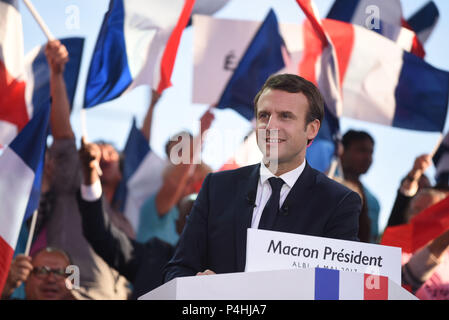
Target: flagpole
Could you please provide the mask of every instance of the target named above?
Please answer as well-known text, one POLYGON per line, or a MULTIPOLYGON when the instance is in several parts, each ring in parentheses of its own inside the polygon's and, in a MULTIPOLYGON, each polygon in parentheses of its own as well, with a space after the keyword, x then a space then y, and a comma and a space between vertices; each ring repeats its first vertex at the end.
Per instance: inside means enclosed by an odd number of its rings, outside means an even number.
POLYGON ((30 0, 23 0, 23 1, 36 21, 39 26, 49 41, 55 40, 55 38, 49 29, 45 22, 40 15, 33 5, 30 0))
POLYGON ((429 153, 430 158, 434 158, 433 157, 437 151, 440 146, 442 142, 444 137, 442 133, 440 133, 440 135, 434 148, 430 154, 429 153))
POLYGON ((26 247, 24 254, 27 256, 29 256, 31 245, 34 233, 36 223, 37 219, 38 211, 37 208, 33 213, 32 220, 28 237, 26 247))

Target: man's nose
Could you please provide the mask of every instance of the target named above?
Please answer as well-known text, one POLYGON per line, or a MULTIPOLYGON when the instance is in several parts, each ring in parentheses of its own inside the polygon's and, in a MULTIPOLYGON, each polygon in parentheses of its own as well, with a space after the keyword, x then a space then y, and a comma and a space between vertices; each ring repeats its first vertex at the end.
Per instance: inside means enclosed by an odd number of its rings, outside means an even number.
POLYGON ((270 130, 277 129, 277 123, 275 117, 272 115, 270 115, 267 123, 265 128, 266 130, 270 130))

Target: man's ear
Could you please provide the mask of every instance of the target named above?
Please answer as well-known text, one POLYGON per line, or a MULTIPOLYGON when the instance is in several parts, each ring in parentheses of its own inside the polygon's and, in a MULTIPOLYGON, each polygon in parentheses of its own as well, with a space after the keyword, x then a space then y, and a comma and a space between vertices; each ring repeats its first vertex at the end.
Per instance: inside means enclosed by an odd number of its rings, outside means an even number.
POLYGON ((317 135, 319 131, 320 127, 320 121, 317 119, 315 119, 307 124, 306 128, 307 138, 309 140, 313 140, 317 135))

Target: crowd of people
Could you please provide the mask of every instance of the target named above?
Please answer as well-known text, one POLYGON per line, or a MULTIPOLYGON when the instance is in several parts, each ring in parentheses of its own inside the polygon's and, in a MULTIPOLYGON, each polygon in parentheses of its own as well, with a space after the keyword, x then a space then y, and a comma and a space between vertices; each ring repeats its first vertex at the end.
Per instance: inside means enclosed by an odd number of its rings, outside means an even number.
MULTIPOLYGON (((150 186, 139 204, 138 224, 130 222, 117 198, 117 193, 123 178, 123 167, 127 160, 112 144, 103 141, 89 142, 82 139, 78 150, 70 119, 70 107, 63 76, 64 67, 70 55, 58 40, 47 43, 46 54, 50 68, 51 110, 50 124, 53 140, 46 153, 37 225, 30 255, 17 254, 12 262, 1 299, 134 299, 159 286, 171 278, 182 275, 240 271, 241 261, 234 261, 234 253, 223 246, 234 246, 233 240, 215 242, 212 236, 234 237, 234 230, 217 225, 229 223, 226 215, 240 202, 247 203, 250 196, 256 208, 258 218, 249 224, 254 227, 263 225, 270 229, 317 235, 379 244, 383 233, 379 228, 380 205, 373 192, 361 182, 361 176, 367 172, 372 164, 375 141, 367 132, 350 130, 342 136, 340 158, 341 166, 333 181, 327 180, 305 163, 293 173, 321 181, 320 188, 334 194, 335 202, 317 204, 324 216, 326 211, 332 212, 322 222, 316 217, 310 226, 305 218, 297 229, 292 229, 292 221, 276 222, 265 221, 263 201, 269 206, 280 201, 288 201, 291 208, 295 207, 296 186, 285 176, 292 168, 286 167, 278 174, 282 179, 277 200, 263 196, 265 186, 271 190, 276 189, 273 177, 265 179, 266 185, 255 186, 254 192, 260 188, 262 196, 244 192, 243 199, 234 196, 251 178, 253 173, 239 169, 243 179, 231 174, 211 175, 212 169, 204 163, 195 164, 194 144, 201 140, 186 132, 181 132, 170 139, 166 146, 167 160, 173 152, 180 152, 185 148, 190 150, 190 162, 177 164, 159 159, 161 171, 148 173, 159 176, 159 182, 150 186), (79 280, 67 273, 67 266, 76 266, 79 270, 79 280), (342 219, 358 228, 341 229, 342 219), (211 255, 208 246, 218 249, 216 258, 211 255), (219 183, 224 184, 227 191, 220 190, 219 183), (330 220, 335 226, 322 226, 330 220), (20 287, 25 287, 21 297, 19 292, 20 287), (333 210, 338 204, 342 212, 333 210), (216 232, 207 237, 207 232, 216 232), (347 207, 340 206, 343 201, 347 207)), ((414 253, 403 255, 403 284, 419 297, 425 299, 449 299, 449 277, 447 265, 449 257, 449 229, 414 253)), ((449 192, 448 186, 433 187, 424 172, 431 164, 430 155, 420 155, 399 185, 397 196, 388 221, 388 226, 407 224, 412 217, 445 198, 449 192)), ((278 81, 291 81, 276 78, 265 86, 255 100, 257 123, 265 128, 273 126, 276 120, 265 121, 264 117, 276 114, 269 103, 276 99, 288 105, 291 96, 310 91, 307 102, 320 100, 306 82, 300 91, 286 91, 278 81)), ((140 132, 150 142, 152 115, 159 96, 155 90, 140 132)), ((307 119, 304 140, 305 145, 316 136, 323 115, 307 119)), ((214 118, 212 111, 206 111, 201 120, 200 137, 211 125, 214 118)), ((281 142, 288 137, 278 136, 281 142)), ((295 117, 293 112, 284 117, 295 117)))

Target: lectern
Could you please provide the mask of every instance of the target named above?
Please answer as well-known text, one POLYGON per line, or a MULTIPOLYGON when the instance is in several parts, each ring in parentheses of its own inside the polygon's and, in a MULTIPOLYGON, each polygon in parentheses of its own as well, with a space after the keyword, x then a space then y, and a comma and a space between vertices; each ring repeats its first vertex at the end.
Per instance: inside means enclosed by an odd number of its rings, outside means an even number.
POLYGON ((305 269, 281 270, 233 273, 202 276, 181 277, 174 279, 140 297, 139 300, 418 300, 416 297, 387 277, 338 270, 315 268, 305 269))

